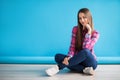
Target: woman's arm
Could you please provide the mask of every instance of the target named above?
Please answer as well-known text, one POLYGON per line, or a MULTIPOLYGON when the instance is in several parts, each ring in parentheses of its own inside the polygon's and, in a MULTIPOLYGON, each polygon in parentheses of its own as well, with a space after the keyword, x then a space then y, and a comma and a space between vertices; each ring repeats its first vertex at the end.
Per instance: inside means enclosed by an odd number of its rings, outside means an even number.
POLYGON ((91 50, 97 41, 99 37, 99 33, 97 31, 93 31, 92 34, 88 34, 87 32, 83 41, 83 48, 89 48, 87 49, 91 50))
POLYGON ((75 52, 75 47, 76 35, 77 29, 78 29, 76 25, 74 28, 73 26, 72 32, 72 36, 71 43, 69 49, 68 55, 69 57, 73 57, 73 56, 75 52))

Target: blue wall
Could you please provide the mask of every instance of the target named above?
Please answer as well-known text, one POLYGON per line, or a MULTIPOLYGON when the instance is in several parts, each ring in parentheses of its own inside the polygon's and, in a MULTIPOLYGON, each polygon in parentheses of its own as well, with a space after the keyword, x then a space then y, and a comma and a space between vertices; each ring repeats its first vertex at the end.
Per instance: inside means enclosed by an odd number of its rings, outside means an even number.
POLYGON ((95 28, 100 33, 100 37, 97 44, 95 46, 95 52, 98 57, 99 64, 100 63, 120 63, 120 49, 119 47, 120 43, 119 38, 120 40, 120 34, 119 30, 120 24, 120 15, 119 17, 120 11, 120 1, 118 0, 65 0, 0 0, 0 63, 54 63, 54 59, 53 57, 56 53, 60 52, 61 53, 67 54, 69 48, 71 37, 71 33, 73 26, 77 25, 77 13, 79 9, 85 7, 89 8, 92 13, 94 22, 95 28))

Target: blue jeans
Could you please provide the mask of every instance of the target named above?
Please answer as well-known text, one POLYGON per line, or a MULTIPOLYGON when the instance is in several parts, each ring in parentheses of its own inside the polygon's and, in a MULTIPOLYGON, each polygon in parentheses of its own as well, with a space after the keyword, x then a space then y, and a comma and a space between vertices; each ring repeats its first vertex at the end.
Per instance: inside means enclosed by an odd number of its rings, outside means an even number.
POLYGON ((62 63, 65 57, 67 57, 67 55, 61 54, 59 53, 55 55, 55 60, 57 63, 60 70, 66 67, 73 71, 82 72, 84 71, 82 70, 86 67, 93 67, 94 71, 95 70, 97 66, 97 62, 93 55, 91 54, 90 50, 86 49, 84 49, 82 50, 75 55, 71 58, 70 59, 68 62, 69 62, 69 65, 66 65, 62 63))

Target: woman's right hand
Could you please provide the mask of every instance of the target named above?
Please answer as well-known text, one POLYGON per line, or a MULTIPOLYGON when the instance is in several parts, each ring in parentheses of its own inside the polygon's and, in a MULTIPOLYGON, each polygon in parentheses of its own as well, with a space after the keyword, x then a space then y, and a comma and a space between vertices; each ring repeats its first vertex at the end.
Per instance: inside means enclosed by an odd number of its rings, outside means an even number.
POLYGON ((86 28, 88 29, 88 34, 91 34, 91 28, 89 24, 86 24, 86 28))
POLYGON ((66 65, 69 65, 69 62, 68 62, 70 58, 71 57, 65 57, 62 63, 66 65))

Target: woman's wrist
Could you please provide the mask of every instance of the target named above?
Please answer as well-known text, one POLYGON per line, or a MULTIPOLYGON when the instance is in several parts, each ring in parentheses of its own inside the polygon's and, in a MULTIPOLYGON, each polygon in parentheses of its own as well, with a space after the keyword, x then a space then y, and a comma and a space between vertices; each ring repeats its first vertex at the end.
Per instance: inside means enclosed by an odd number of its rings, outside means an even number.
POLYGON ((69 56, 67 56, 68 61, 71 57, 69 56))
POLYGON ((88 30, 88 32, 86 33, 91 34, 91 30, 92 32, 90 25, 88 24, 87 23, 86 27, 88 30))
POLYGON ((91 35, 91 30, 89 30, 88 33, 89 34, 91 35))

